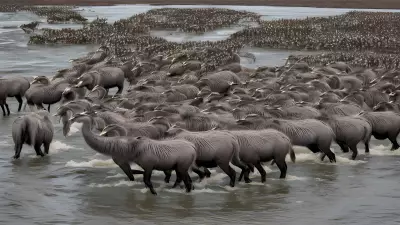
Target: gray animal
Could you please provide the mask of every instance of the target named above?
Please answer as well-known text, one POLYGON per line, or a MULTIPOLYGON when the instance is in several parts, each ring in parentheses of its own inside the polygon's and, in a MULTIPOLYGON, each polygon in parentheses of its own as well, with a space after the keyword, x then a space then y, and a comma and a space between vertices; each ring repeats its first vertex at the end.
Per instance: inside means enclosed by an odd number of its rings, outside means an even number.
POLYGON ((234 73, 230 71, 222 71, 220 72, 214 73, 206 76, 200 79, 196 84, 199 88, 203 87, 204 86, 208 86, 212 92, 224 93, 228 90, 229 90, 233 83, 234 84, 242 84, 239 77, 234 73))
MULTIPOLYGON (((249 130, 229 131, 235 136, 238 141, 240 149, 240 160, 248 165, 251 171, 254 171, 254 167, 261 173, 261 182, 266 182, 266 173, 262 166, 262 162, 267 162, 273 160, 281 171, 280 178, 285 178, 287 171, 287 165, 285 161, 286 156, 289 152, 292 162, 295 162, 295 156, 290 139, 283 133, 279 131, 271 129, 267 129, 263 130, 249 130)), ((242 170, 242 171, 239 177, 239 182, 244 177, 246 183, 250 183, 251 181, 249 177, 249 170, 242 170)))
POLYGON ((90 65, 92 65, 100 62, 104 60, 110 53, 110 49, 106 46, 102 45, 104 46, 100 46, 99 49, 94 52, 89 53, 87 56, 81 58, 75 59, 71 59, 70 61, 74 63, 84 63, 90 65))
POLYGON ((272 128, 280 131, 286 134, 290 138, 293 145, 302 146, 309 148, 313 153, 321 152, 326 154, 331 162, 336 162, 336 158, 334 153, 330 149, 331 144, 335 137, 334 133, 330 126, 320 121, 314 119, 294 120, 270 119, 266 120, 257 115, 251 114, 253 115, 248 115, 245 119, 237 121, 239 125, 246 125, 251 128, 260 129, 272 128))
POLYGON ((151 180, 152 170, 159 170, 163 171, 170 170, 175 170, 178 177, 184 181, 187 193, 192 190, 192 183, 188 172, 194 164, 196 157, 196 153, 195 146, 190 142, 183 140, 164 140, 158 141, 142 137, 103 137, 93 133, 91 127, 94 122, 91 116, 87 113, 77 114, 70 119, 72 123, 77 122, 83 123, 82 130, 83 137, 88 145, 93 149, 98 152, 112 157, 114 161, 126 174, 132 181, 134 178, 129 163, 134 162, 144 169, 144 175, 143 179, 145 184, 150 190, 153 195, 157 194, 153 187, 151 180))
POLYGON ((32 108, 33 105, 36 105, 40 109, 44 109, 43 104, 48 104, 48 111, 50 111, 50 106, 60 101, 62 96, 63 91, 70 85, 65 81, 59 81, 52 84, 47 77, 43 76, 38 76, 40 77, 35 77, 34 81, 31 84, 30 88, 26 91, 25 96, 27 100, 27 104, 32 108))
POLYGON ((336 143, 340 146, 343 152, 348 152, 349 148, 353 153, 351 159, 355 160, 358 153, 357 144, 362 141, 365 145, 365 152, 368 153, 369 151, 369 143, 371 138, 372 132, 372 127, 370 123, 365 118, 358 116, 345 116, 341 117, 335 116, 329 116, 325 115, 317 119, 319 119, 330 125, 335 134, 335 139, 336 143))
POLYGON ((126 131, 122 131, 128 136, 142 136, 154 139, 159 139, 163 137, 164 137, 165 133, 170 127, 170 125, 167 119, 163 117, 154 117, 156 118, 152 118, 149 122, 143 122, 131 123, 133 122, 117 123, 118 124, 112 123, 108 124, 106 129, 107 130, 111 130, 115 129, 121 131, 121 130, 125 130, 126 131))
POLYGON ((26 144, 34 147, 37 155, 43 156, 49 153, 49 148, 53 138, 54 129, 49 115, 47 111, 41 110, 30 114, 18 117, 14 122, 12 126, 12 136, 15 146, 15 153, 14 158, 19 159, 23 144, 26 144), (42 145, 44 146, 44 150, 45 154, 40 150, 42 145))
POLYGON ((397 150, 400 146, 397 141, 397 137, 400 132, 400 114, 390 111, 386 111, 384 112, 360 112, 360 116, 365 118, 369 121, 372 126, 372 134, 376 139, 380 140, 389 139, 392 144, 391 150, 397 150))
POLYGON ((90 71, 83 74, 77 79, 78 84, 74 87, 80 88, 81 87, 85 87, 90 90, 91 90, 97 85, 104 87, 107 90, 111 88, 117 87, 118 89, 119 90, 115 93, 117 94, 121 94, 123 90, 124 86, 124 73, 120 68, 114 67, 106 67, 99 69, 90 71))
MULTIPOLYGON (((235 169, 234 171, 229 164, 230 162, 234 165, 242 169, 242 171, 248 170, 247 169, 246 165, 242 163, 239 156, 240 150, 238 143, 235 137, 227 132, 221 131, 193 132, 188 131, 180 128, 172 128, 167 131, 167 136, 176 139, 183 139, 193 143, 195 145, 196 149, 197 156, 196 161, 197 166, 202 167, 210 168, 219 166, 230 178, 230 186, 234 187, 235 183, 236 175, 235 169)), ((201 174, 200 180, 204 178, 201 174)), ((202 173, 197 172, 198 174, 202 173)))
POLYGON ((23 77, 8 77, 6 78, 1 78, 0 81, 0 105, 2 109, 3 113, 3 116, 6 116, 6 112, 4 106, 6 107, 7 113, 10 116, 10 112, 9 107, 6 101, 7 97, 15 97, 17 100, 19 104, 18 109, 18 113, 21 109, 23 103, 22 96, 24 96, 26 91, 30 88, 30 83, 28 79, 23 77))

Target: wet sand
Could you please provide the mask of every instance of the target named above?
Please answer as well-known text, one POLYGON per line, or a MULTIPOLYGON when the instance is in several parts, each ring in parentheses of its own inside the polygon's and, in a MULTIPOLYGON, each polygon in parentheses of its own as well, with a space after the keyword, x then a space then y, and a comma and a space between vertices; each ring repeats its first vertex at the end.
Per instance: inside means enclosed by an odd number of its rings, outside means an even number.
POLYGON ((48 5, 58 5, 62 4, 69 5, 75 5, 98 6, 103 5, 126 4, 142 4, 165 5, 176 5, 180 4, 185 5, 195 5, 199 4, 216 5, 253 5, 276 6, 286 6, 307 7, 330 8, 353 8, 386 9, 400 9, 400 0, 382 0, 378 1, 372 0, 249 0, 245 1, 233 0, 223 0, 219 1, 209 0, 171 0, 167 1, 161 0, 2 0, 2 4, 25 4, 48 5))

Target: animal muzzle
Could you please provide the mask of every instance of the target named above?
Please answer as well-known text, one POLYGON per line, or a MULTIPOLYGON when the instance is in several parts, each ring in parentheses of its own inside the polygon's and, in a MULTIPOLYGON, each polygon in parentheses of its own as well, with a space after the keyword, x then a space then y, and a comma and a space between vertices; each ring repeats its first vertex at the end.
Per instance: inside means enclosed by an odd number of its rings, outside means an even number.
POLYGON ((102 136, 106 136, 107 135, 107 131, 103 131, 98 135, 102 136))
POLYGON ((84 86, 83 83, 83 81, 79 81, 78 84, 77 84, 73 87, 77 88, 80 88, 84 86))

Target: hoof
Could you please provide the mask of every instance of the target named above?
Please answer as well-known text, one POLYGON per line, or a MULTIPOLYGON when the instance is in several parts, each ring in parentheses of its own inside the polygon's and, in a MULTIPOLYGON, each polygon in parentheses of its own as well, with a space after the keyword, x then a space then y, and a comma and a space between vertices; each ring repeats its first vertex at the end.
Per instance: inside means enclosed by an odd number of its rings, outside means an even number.
POLYGON ((157 192, 153 189, 150 190, 153 195, 157 195, 157 192))
POLYGON ((253 181, 250 179, 245 179, 245 183, 251 183, 253 181))

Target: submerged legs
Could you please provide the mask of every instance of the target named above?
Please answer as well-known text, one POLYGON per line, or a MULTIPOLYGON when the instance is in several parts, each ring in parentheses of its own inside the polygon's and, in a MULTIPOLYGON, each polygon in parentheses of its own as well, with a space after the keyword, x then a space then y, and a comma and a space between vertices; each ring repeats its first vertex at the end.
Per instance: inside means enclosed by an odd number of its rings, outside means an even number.
POLYGON ((129 163, 120 161, 118 159, 114 159, 113 157, 113 161, 122 169, 129 179, 130 181, 134 181, 134 177, 131 169, 129 163))
POLYGON ((40 144, 41 145, 36 144, 34 147, 35 150, 37 155, 39 156, 39 154, 42 158, 43 157, 45 156, 43 152, 42 153, 40 146, 42 145, 40 144))
POLYGON ((0 105, 3 112, 3 116, 6 116, 6 112, 3 104, 1 105, 0 105))
POLYGON ((153 195, 157 195, 156 191, 154 189, 151 181, 152 169, 145 169, 144 173, 143 180, 145 184, 150 190, 153 195))

